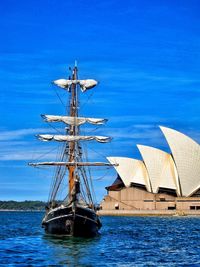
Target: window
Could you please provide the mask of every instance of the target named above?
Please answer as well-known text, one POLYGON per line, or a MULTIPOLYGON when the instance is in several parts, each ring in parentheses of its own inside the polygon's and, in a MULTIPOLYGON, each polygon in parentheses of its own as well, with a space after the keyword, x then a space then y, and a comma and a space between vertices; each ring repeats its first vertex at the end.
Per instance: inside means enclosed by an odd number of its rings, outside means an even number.
POLYGON ((166 201, 166 199, 164 198, 160 198, 161 203, 162 202, 166 201))
POLYGON ((177 208, 174 206, 170 206, 169 205, 168 210, 175 210, 177 208))
POLYGON ((200 210, 200 206, 190 206, 190 210, 200 210))

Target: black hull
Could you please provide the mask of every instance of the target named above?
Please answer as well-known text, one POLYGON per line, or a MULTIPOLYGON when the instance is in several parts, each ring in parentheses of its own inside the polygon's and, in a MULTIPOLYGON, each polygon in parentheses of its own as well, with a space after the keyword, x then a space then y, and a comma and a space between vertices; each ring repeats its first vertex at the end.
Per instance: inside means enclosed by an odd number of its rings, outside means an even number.
POLYGON ((94 210, 88 208, 82 207, 77 207, 73 210, 71 206, 69 207, 60 207, 53 210, 48 213, 47 214, 43 220, 42 225, 45 229, 45 232, 50 234, 63 235, 82 237, 92 237, 98 234, 98 230, 100 229, 101 225, 99 219, 94 210))

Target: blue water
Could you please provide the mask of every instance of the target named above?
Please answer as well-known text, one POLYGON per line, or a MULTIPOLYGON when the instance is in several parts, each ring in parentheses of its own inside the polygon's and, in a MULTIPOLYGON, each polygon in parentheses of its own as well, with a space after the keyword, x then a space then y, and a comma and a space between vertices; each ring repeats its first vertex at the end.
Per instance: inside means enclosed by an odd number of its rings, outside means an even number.
POLYGON ((101 230, 101 235, 93 239, 65 238, 61 239, 45 235, 40 226, 43 213, 37 212, 0 212, 0 262, 1 266, 98 266, 200 266, 200 217, 102 217, 103 227, 101 230))

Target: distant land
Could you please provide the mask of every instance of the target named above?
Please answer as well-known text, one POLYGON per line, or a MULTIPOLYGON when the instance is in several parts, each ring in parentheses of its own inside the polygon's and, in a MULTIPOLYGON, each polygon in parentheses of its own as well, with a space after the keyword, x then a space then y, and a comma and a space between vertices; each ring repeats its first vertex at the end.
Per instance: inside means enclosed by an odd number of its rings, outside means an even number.
POLYGON ((44 210, 46 205, 46 203, 41 201, 28 201, 28 200, 20 202, 10 200, 12 201, 0 201, 0 210, 11 210, 30 211, 37 211, 44 210))

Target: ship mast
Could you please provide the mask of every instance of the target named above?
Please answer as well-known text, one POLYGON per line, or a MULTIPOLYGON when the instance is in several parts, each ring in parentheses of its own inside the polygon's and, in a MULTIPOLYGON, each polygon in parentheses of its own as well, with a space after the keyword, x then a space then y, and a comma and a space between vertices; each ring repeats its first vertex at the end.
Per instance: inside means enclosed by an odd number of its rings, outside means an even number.
MULTIPOLYGON (((102 162, 83 162, 81 158, 81 151, 80 142, 85 141, 91 141, 93 140, 102 143, 106 143, 111 141, 111 137, 103 136, 79 135, 79 130, 81 125, 88 123, 94 125, 101 125, 107 122, 107 119, 100 118, 80 117, 78 115, 78 93, 81 89, 82 94, 83 93, 92 88, 96 86, 98 82, 92 79, 78 80, 78 70, 76 64, 72 71, 72 77, 69 79, 60 79, 53 81, 54 84, 65 90, 70 94, 69 101, 69 112, 68 116, 56 115, 41 115, 45 122, 60 122, 64 123, 68 125, 66 135, 46 134, 41 134, 37 135, 38 139, 42 141, 48 141, 65 142, 65 148, 60 161, 56 162, 47 162, 29 163, 29 165, 34 167, 41 166, 57 166, 58 168, 65 167, 67 168, 69 173, 68 178, 68 201, 74 203, 78 200, 77 196, 80 192, 80 178, 84 180, 86 189, 88 192, 90 191, 86 175, 85 177, 84 167, 89 166, 112 166, 117 164, 106 163, 102 162), (81 171, 80 177, 78 171, 81 171)), ((61 177, 56 177, 55 181, 53 185, 53 192, 51 196, 51 200, 54 200, 62 181, 64 175, 61 177)))
MULTIPOLYGON (((71 85, 71 89, 70 108, 70 116, 74 118, 78 117, 78 111, 77 107, 78 103, 77 84, 75 83, 74 83, 71 85)), ((69 173, 69 196, 71 199, 72 193, 72 191, 76 189, 75 186, 76 166, 70 166, 68 167, 69 173)), ((69 162, 75 162, 76 160, 76 143, 75 141, 71 141, 70 143, 69 141, 69 162)), ((70 125, 69 130, 69 134, 70 136, 74 136, 78 135, 78 126, 74 125, 70 125)), ((72 80, 76 81, 77 79, 77 74, 78 70, 76 65, 73 70, 72 76, 72 80)), ((76 195, 77 192, 73 192, 76 195)))

